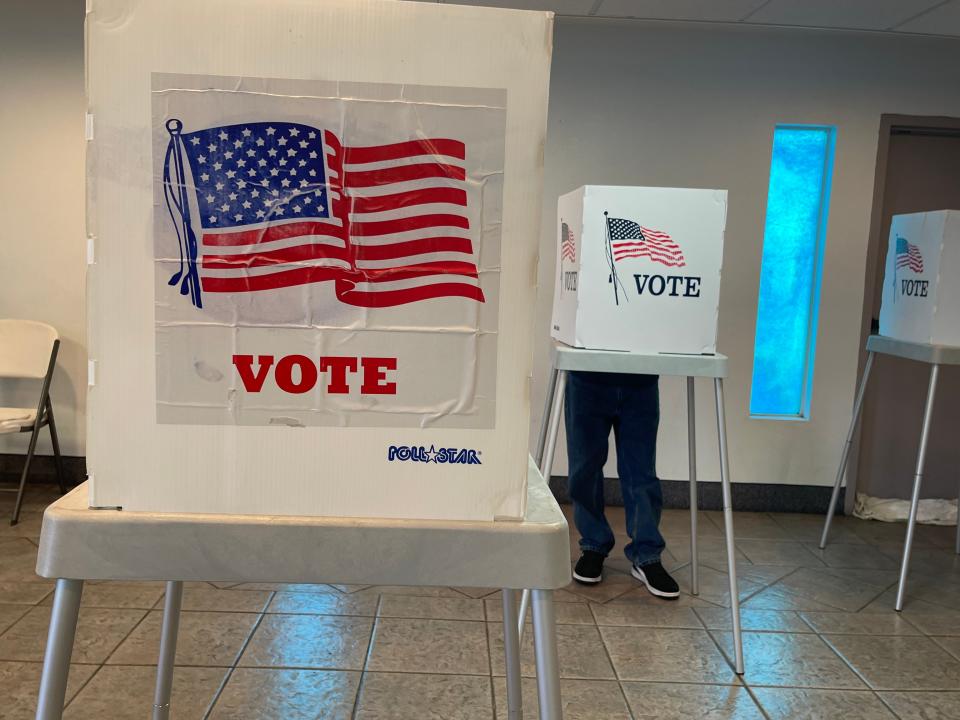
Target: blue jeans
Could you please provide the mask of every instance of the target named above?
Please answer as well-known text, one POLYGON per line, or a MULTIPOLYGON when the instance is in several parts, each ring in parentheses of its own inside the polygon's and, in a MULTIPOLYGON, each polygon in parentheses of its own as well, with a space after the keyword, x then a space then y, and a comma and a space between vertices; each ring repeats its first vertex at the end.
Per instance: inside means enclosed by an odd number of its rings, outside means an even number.
POLYGON ((659 419, 658 376, 650 376, 588 372, 569 372, 565 400, 565 421, 569 467, 569 490, 574 509, 574 522, 581 537, 580 548, 608 555, 615 545, 615 536, 605 516, 603 470, 608 454, 608 438, 612 427, 616 441, 617 465, 625 507, 626 529, 631 541, 625 548, 626 557, 635 565, 644 565, 659 560, 666 543, 658 529, 663 502, 661 485, 656 473, 656 444, 659 419))

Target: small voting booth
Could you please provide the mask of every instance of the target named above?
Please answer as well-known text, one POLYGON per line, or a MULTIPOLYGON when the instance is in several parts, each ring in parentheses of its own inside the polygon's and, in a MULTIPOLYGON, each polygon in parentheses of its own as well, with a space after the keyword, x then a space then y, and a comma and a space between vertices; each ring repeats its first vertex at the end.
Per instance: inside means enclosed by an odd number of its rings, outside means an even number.
POLYGON ((933 345, 960 346, 960 284, 954 281, 960 270, 960 211, 940 210, 929 212, 897 215, 892 218, 886 262, 880 318, 880 334, 897 340, 933 345))
POLYGON ((551 336, 565 344, 580 348, 651 353, 712 354, 716 348, 717 321, 727 199, 726 190, 598 186, 584 186, 559 198, 557 228, 559 243, 551 336))
POLYGON ((533 324, 542 164, 553 14, 373 0, 326 0, 312 3, 163 0, 88 2, 87 35, 88 125, 89 465, 92 505, 135 511, 302 515, 491 521, 524 516, 533 324))

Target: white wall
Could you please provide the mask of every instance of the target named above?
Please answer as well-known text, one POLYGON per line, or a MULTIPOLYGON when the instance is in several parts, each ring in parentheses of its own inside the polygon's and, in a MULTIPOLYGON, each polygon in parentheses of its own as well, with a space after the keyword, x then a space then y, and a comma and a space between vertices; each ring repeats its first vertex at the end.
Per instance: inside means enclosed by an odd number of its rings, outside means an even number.
MULTIPOLYGON (((729 188, 730 194, 720 311, 719 349, 732 358, 726 392, 733 481, 831 485, 852 404, 859 342, 865 258, 871 208, 879 122, 882 113, 960 116, 960 41, 936 38, 770 29, 730 29, 707 25, 561 19, 557 22, 546 157, 538 316, 534 395, 535 424, 541 414, 548 358, 550 301, 553 285, 557 196, 585 183, 729 188), (783 123, 835 124, 838 132, 816 358, 810 422, 750 420, 748 411, 760 259, 773 127, 783 123)), ((663 378, 659 473, 663 478, 687 477, 684 397, 679 379, 663 378)), ((699 385, 701 475, 706 479, 718 478, 711 386, 699 385)), ((567 472, 562 442, 554 474, 567 472)))
MULTIPOLYGON (((60 331, 62 344, 52 393, 63 452, 70 455, 83 454, 86 371, 84 304, 85 249, 84 230, 84 139, 83 0, 5 0, 0 7, 0 217, 0 317, 26 318, 48 322, 60 331)), ((39 387, 4 383, 0 388, 0 404, 35 404, 39 387)), ((27 435, 0 435, 0 452, 26 452, 27 435)), ((39 452, 50 453, 50 446, 44 431, 39 452)))
MULTIPOLYGON (((546 374, 554 264, 555 205, 558 195, 582 184, 640 184, 729 188, 730 204, 720 318, 720 349, 732 357, 727 402, 733 476, 736 481, 830 484, 852 399, 858 346, 865 257, 880 113, 960 116, 960 41, 934 38, 652 23, 560 19, 557 24, 545 173, 538 337, 534 391, 534 425, 539 422, 546 374), (748 403, 759 267, 772 130, 776 122, 836 124, 838 135, 811 423, 748 420, 748 403)), ((0 208, 5 220, 0 236, 0 316, 38 318, 59 327, 64 341, 54 393, 66 453, 82 455, 85 367, 83 296, 84 265, 82 0, 6 0, 0 10, 0 208)), ((660 473, 665 479, 686 477, 684 401, 678 379, 663 379, 660 473)), ((699 396, 701 473, 707 480, 717 476, 710 387, 703 383, 699 396)), ((23 451, 23 438, 0 438, 0 451, 23 451)), ((562 442, 555 474, 566 473, 562 442)))

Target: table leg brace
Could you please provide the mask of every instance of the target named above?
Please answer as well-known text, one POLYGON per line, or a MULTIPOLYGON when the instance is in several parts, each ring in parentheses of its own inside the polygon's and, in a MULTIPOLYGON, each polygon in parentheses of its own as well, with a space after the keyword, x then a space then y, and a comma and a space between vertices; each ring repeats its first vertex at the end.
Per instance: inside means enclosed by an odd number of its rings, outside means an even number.
POLYGON ((36 716, 37 720, 58 720, 62 717, 71 657, 72 653, 83 586, 83 581, 74 579, 57 579, 56 587, 41 678, 36 716))
POLYGON ((728 566, 732 627, 736 673, 742 675, 744 671, 744 665, 739 602, 735 541, 733 521, 732 498, 725 420, 725 409, 722 378, 715 378, 717 420, 720 456, 721 479, 726 547, 728 566))
MULTIPOLYGON (((555 373, 551 387, 548 392, 551 408, 543 421, 546 432, 540 431, 546 441, 542 457, 539 458, 541 474, 549 485, 555 453, 560 420, 563 414, 565 387, 567 379, 567 370, 560 370, 555 373)), ((522 591, 518 621, 518 630, 521 641, 523 636, 525 619, 530 602, 530 590, 526 589, 522 591)))
POLYGON ((691 550, 691 594, 695 596, 699 594, 699 568, 697 543, 698 539, 698 496, 696 463, 695 398, 694 377, 687 377, 686 382, 687 394, 688 447, 690 508, 691 538, 690 544, 691 550))
POLYGON ((895 611, 901 611, 904 603, 906 583, 907 579, 917 516, 932 413, 938 377, 939 365, 932 364, 924 413, 910 508, 895 605, 895 611))
POLYGON ((870 352, 868 354, 863 376, 858 389, 854 405, 853 414, 846 438, 837 475, 835 481, 819 545, 821 549, 825 548, 830 528, 835 512, 841 486, 847 466, 853 438, 862 408, 864 396, 874 359, 874 353, 870 352))
POLYGON ((152 718, 156 720, 167 720, 170 716, 170 701, 172 689, 174 665, 182 602, 183 586, 182 581, 169 581, 166 585, 166 590, 160 644, 160 648, 152 718))
POLYGON ((502 589, 503 629, 508 715, 508 720, 522 720, 522 701, 520 651, 520 640, 518 626, 518 615, 516 591, 512 589, 502 589))
POLYGON ((535 650, 540 720, 562 720, 562 711, 560 691, 560 680, 553 596, 552 590, 532 590, 532 602, 535 650))

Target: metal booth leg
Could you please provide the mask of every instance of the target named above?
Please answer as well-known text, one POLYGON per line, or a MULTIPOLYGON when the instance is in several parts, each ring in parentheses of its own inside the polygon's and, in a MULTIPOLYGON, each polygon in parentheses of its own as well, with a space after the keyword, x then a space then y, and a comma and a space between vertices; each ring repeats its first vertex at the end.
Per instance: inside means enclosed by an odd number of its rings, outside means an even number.
POLYGON ((62 717, 71 657, 75 636, 81 597, 83 588, 83 581, 74 579, 57 579, 56 587, 40 684, 36 716, 36 720, 58 720, 62 717))
POLYGON ((939 369, 938 364, 932 364, 924 413, 910 509, 895 606, 896 611, 902 610, 917 515, 931 420, 939 369))
POLYGON ((183 591, 183 581, 168 581, 166 587, 155 692, 152 717, 153 720, 167 720, 170 716, 170 703, 173 681, 173 676, 183 591))
POLYGON ((693 377, 687 377, 686 381, 687 395, 688 451, 690 490, 691 556, 691 593, 695 596, 699 594, 699 570, 697 541, 698 507, 698 496, 696 462, 695 411, 695 390, 693 377))
POLYGON ((743 651, 741 630, 733 519, 730 474, 725 422, 725 409, 722 378, 715 378, 716 405, 720 458, 721 478, 726 548, 728 564, 732 625, 736 673, 742 675, 744 671, 743 651))
POLYGON ((874 359, 874 352, 869 352, 860 384, 857 393, 853 410, 853 414, 842 453, 840 464, 833 489, 819 545, 822 550, 825 546, 838 500, 841 485, 847 465, 853 437, 860 416, 864 396, 874 359))
POLYGON ((522 720, 522 700, 520 650, 520 639, 518 627, 518 609, 516 591, 512 589, 502 589, 502 602, 505 662, 508 716, 508 720, 522 720))
POLYGON ((538 466, 542 465, 552 408, 558 381, 559 370, 552 366, 545 397, 544 408, 539 429, 538 440, 535 452, 534 459, 538 466))
POLYGON ((534 636, 540 720, 562 720, 562 712, 560 690, 560 681, 555 619, 552 591, 534 589, 532 595, 534 636))
POLYGON ((60 447, 58 434, 54 417, 52 403, 48 395, 46 402, 46 409, 48 425, 55 461, 55 466, 59 488, 62 495, 66 493, 65 476, 60 447))
MULTIPOLYGON (((549 482, 554 459, 560 420, 563 414, 563 404, 567 374, 567 370, 557 370, 552 389, 549 393, 552 400, 550 412, 545 417, 542 424, 541 435, 545 434, 543 428, 546 428, 544 450, 540 462, 539 469, 543 477, 549 482)), ((518 631, 521 641, 524 631, 524 623, 530 602, 530 593, 529 589, 524 589, 521 598, 518 622, 518 631)))

